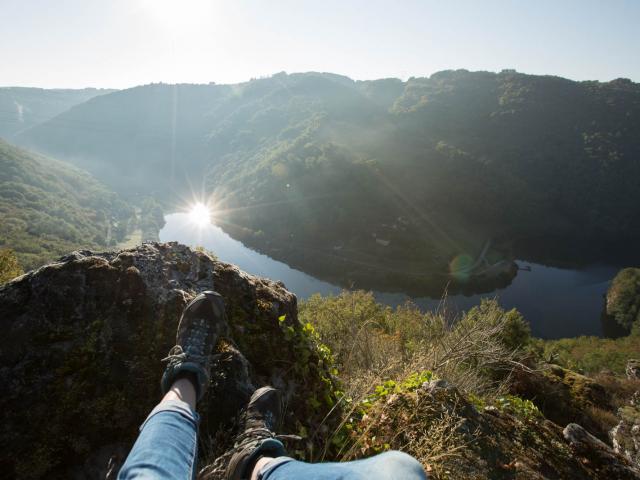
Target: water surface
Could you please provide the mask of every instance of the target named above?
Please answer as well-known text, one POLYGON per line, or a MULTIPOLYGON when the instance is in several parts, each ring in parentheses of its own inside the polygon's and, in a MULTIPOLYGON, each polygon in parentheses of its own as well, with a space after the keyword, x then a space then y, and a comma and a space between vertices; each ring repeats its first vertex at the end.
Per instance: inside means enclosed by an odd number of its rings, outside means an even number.
MULTIPOLYGON (((594 264, 582 269, 565 269, 518 261, 519 266, 531 266, 531 271, 520 271, 508 287, 486 294, 468 296, 462 295, 447 296, 446 305, 450 311, 461 312, 478 304, 483 297, 496 297, 505 309, 517 308, 531 324, 533 335, 544 338, 557 338, 584 335, 602 335, 601 313, 603 305, 603 298, 609 283, 621 267, 610 264, 594 264)), ((166 216, 166 225, 160 232, 160 241, 175 241, 192 246, 201 246, 213 252, 223 261, 235 264, 249 273, 281 281, 302 300, 317 292, 324 295, 340 293, 341 287, 321 280, 248 248, 228 235, 217 225, 197 227, 191 223, 187 214, 175 213, 166 216)), ((423 297, 412 297, 399 293, 374 292, 379 301, 392 306, 404 303, 408 298, 424 309, 436 309, 442 300, 423 297)))

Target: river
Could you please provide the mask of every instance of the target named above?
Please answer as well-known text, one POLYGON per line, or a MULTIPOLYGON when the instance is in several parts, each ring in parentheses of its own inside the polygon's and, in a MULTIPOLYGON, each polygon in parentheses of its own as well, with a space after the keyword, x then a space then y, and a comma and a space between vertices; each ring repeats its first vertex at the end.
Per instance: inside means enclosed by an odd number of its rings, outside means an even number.
MULTIPOLYGON (((543 338, 558 338, 585 335, 602 335, 601 313, 603 305, 603 297, 611 280, 621 267, 610 264, 593 264, 583 269, 567 269, 551 267, 517 260, 520 267, 530 266, 532 271, 520 271, 509 286, 487 294, 467 296, 461 295, 449 295, 446 300, 446 308, 451 313, 461 312, 478 304, 483 297, 497 298, 504 309, 517 308, 529 322, 534 335, 543 338)), ((166 224, 159 234, 161 242, 176 241, 191 246, 201 246, 215 253, 220 260, 238 265, 242 269, 249 273, 281 281, 302 300, 316 293, 325 295, 339 293, 342 288, 314 277, 244 246, 241 242, 233 239, 216 225, 194 226, 185 212, 166 215, 166 224)), ((424 309, 442 308, 442 300, 423 297, 417 298, 398 293, 374 292, 378 301, 394 307, 409 299, 424 309)))

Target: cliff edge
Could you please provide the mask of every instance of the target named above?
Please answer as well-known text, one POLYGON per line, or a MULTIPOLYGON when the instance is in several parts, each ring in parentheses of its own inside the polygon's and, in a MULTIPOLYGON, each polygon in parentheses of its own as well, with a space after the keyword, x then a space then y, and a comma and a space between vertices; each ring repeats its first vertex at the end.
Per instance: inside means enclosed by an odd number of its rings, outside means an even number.
POLYGON ((164 366, 160 361, 175 342, 175 332, 182 308, 200 291, 215 289, 225 298, 231 334, 216 345, 219 355, 211 388, 199 407, 202 417, 200 436, 203 456, 229 447, 231 437, 220 432, 233 432, 235 418, 255 388, 269 383, 282 390, 287 407, 283 428, 292 433, 305 433, 306 441, 296 447, 298 454, 311 460, 331 429, 327 415, 336 402, 336 382, 330 372, 329 359, 310 332, 297 320, 297 298, 280 283, 255 277, 206 254, 175 243, 149 243, 127 251, 99 253, 81 250, 18 278, 0 288, 0 384, 4 386, 0 401, 0 471, 9 478, 105 478, 109 463, 115 471, 126 455, 145 416, 160 398, 159 380, 164 366))

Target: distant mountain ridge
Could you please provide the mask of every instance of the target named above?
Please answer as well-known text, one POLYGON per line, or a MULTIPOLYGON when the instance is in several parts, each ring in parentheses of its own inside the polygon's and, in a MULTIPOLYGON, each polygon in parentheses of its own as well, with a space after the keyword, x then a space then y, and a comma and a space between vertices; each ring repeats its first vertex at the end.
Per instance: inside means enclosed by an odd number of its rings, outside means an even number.
POLYGON ((77 89, 50 89, 19 87, 0 87, 0 137, 10 139, 15 135, 35 125, 46 121, 52 118, 74 106, 84 102, 96 96, 113 92, 113 89, 97 89, 93 88, 77 89))
POLYGON ((528 75, 510 71, 497 72, 442 71, 426 78, 355 81, 343 76, 323 73, 281 74, 236 85, 148 85, 96 97, 16 136, 16 142, 74 162, 121 191, 147 192, 165 198, 191 191, 213 191, 234 235, 278 258, 294 258, 293 264, 324 263, 368 277, 368 267, 382 268, 391 279, 399 271, 444 278, 453 271, 465 277, 488 239, 492 247, 484 264, 492 265, 508 257, 515 245, 527 245, 524 256, 536 256, 535 249, 553 239, 566 250, 602 247, 597 243, 640 238, 640 85, 623 78, 608 82, 576 82, 557 77, 528 75), (449 263, 465 253, 472 257, 457 268, 449 263))

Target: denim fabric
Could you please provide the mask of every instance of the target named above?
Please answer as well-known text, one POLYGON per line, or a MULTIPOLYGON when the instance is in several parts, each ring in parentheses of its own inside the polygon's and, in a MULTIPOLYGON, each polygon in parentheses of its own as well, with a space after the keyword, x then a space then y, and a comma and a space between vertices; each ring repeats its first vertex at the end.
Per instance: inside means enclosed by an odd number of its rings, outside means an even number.
MULTIPOLYGON (((118 480, 143 479, 172 480, 182 480, 195 479, 197 456, 197 432, 199 417, 185 402, 175 400, 160 403, 149 415, 140 428, 140 434, 118 475, 118 480)), ((402 452, 391 451, 366 459, 341 463, 327 463, 311 464, 294 460, 287 457, 278 457, 261 469, 258 476, 259 480, 412 480, 425 480, 427 477, 420 463, 412 457, 402 452)))
POLYGON ((419 462, 409 455, 398 451, 390 451, 366 459, 341 463, 325 463, 311 464, 282 457, 275 459, 262 468, 258 475, 258 480, 297 480, 301 479, 316 480, 426 480, 427 476, 419 462))
POLYGON ((118 480, 142 479, 177 480, 195 479, 197 455, 197 429, 199 421, 199 415, 192 410, 187 403, 177 400, 159 403, 149 415, 140 428, 140 433, 134 445, 118 475, 118 480))

